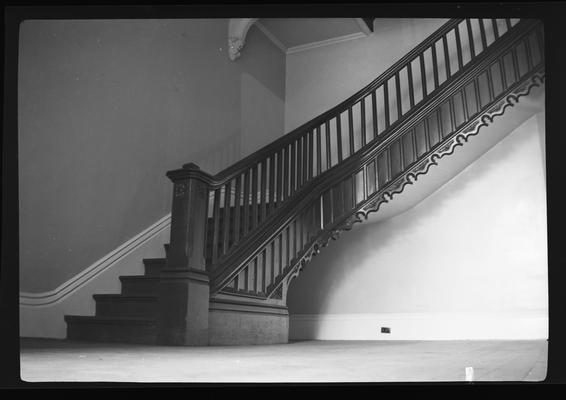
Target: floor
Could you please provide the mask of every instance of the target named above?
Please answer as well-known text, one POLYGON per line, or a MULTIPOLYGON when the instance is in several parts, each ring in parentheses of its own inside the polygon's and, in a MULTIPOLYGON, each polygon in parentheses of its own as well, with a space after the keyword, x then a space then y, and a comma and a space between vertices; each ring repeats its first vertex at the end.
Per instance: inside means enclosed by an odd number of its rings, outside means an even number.
POLYGON ((302 341, 282 345, 254 346, 172 347, 78 342, 43 339, 21 339, 21 379, 28 382, 71 381, 124 382, 427 382, 506 381, 540 381, 545 379, 547 362, 547 341, 302 341))

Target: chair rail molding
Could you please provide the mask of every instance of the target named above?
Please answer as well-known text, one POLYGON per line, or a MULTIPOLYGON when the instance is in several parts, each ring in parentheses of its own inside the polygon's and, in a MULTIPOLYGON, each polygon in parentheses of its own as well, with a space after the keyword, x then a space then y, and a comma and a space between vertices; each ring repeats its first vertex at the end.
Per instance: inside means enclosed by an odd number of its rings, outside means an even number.
POLYGON ((245 38, 249 29, 259 18, 237 18, 235 19, 230 19, 228 29, 228 53, 230 60, 235 61, 241 54, 241 52, 245 44, 245 38))

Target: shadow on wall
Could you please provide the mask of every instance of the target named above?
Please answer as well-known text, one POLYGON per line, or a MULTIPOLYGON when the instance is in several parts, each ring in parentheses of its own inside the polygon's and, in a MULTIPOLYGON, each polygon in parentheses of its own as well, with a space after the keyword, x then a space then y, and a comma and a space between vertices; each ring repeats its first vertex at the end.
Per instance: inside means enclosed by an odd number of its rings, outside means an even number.
MULTIPOLYGON (((376 224, 371 224, 371 215, 367 222, 354 225, 352 231, 344 232, 337 242, 333 242, 308 264, 291 286, 288 293, 289 314, 307 314, 425 312, 457 311, 462 310, 499 311, 498 308, 515 309, 523 307, 538 295, 527 294, 525 299, 513 299, 509 293, 515 293, 518 289, 507 285, 529 285, 530 279, 540 280, 538 265, 530 265, 532 255, 528 249, 518 252, 528 259, 517 270, 521 277, 510 277, 511 283, 505 282, 505 276, 511 263, 519 256, 508 253, 518 243, 527 243, 534 238, 537 246, 540 238, 527 231, 509 233, 509 239, 501 237, 497 243, 490 242, 491 237, 516 227, 499 225, 514 218, 511 213, 520 217, 525 205, 521 203, 521 198, 532 190, 540 171, 528 172, 532 164, 525 160, 526 167, 506 183, 500 181, 501 176, 516 167, 518 161, 524 154, 538 158, 533 152, 527 153, 531 147, 539 120, 534 118, 507 137, 444 186, 416 206, 401 214, 376 224), (499 255, 502 266, 498 272, 485 262, 485 257, 499 255), (486 297, 467 298, 466 294, 477 294, 484 290, 486 297), (477 273, 467 267, 475 262, 480 263, 477 273), (490 299, 502 300, 497 304, 489 304, 490 299), (462 204, 469 204, 469 209, 462 209, 462 204), (405 254, 399 254, 399 249, 406 249, 405 254), (501 295, 497 291, 500 286, 504 289, 501 295), (474 251, 479 247, 486 253, 474 251)), ((320 327, 313 323, 308 337, 318 337, 320 327)), ((538 262, 540 253, 533 256, 538 262)), ((533 216, 527 212, 526 217, 533 216)))

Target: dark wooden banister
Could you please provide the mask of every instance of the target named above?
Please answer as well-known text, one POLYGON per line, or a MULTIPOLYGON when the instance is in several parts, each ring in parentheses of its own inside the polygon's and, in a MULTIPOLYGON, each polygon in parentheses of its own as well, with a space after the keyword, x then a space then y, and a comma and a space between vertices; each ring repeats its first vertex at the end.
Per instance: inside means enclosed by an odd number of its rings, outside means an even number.
MULTIPOLYGON (((268 251, 271 256, 271 285, 257 290, 256 297, 270 295, 289 271, 283 272, 282 249, 285 238, 288 248, 290 239, 300 248, 311 242, 315 231, 322 236, 329 236, 333 228, 344 221, 349 215, 332 216, 330 226, 324 223, 326 207, 322 205, 325 193, 329 193, 332 214, 332 197, 338 191, 345 205, 348 196, 356 202, 355 180, 358 173, 363 173, 364 182, 372 167, 377 187, 378 173, 385 173, 377 166, 380 155, 385 154, 387 158, 386 176, 391 180, 392 174, 391 147, 408 134, 415 140, 412 130, 432 112, 439 124, 441 118, 438 109, 444 102, 450 106, 450 123, 455 123, 453 95, 459 91, 464 93, 465 86, 472 82, 478 94, 479 77, 496 59, 500 69, 504 68, 502 55, 506 48, 524 40, 528 68, 532 67, 532 54, 525 34, 537 25, 536 21, 522 21, 510 28, 503 34, 497 34, 497 23, 492 19, 494 39, 488 48, 482 21, 480 25, 482 51, 471 50, 470 59, 464 66, 458 26, 464 20, 451 20, 402 58, 377 79, 342 103, 216 175, 207 174, 192 163, 167 174, 175 183, 173 209, 186 210, 185 214, 190 216, 193 208, 189 202, 199 198, 195 193, 201 193, 197 215, 205 210, 209 192, 213 192, 212 246, 220 246, 220 250, 212 249, 206 272, 210 276, 212 293, 216 293, 237 277, 240 270, 253 262, 257 274, 260 257, 266 263, 268 251), (405 113, 401 113, 399 74, 406 67, 411 74, 411 62, 418 59, 423 64, 424 52, 442 38, 446 75, 444 82, 439 84, 438 65, 434 64, 434 90, 425 90, 426 76, 422 82, 422 98, 416 103, 411 78, 409 84, 410 107, 405 113), (343 134, 349 136, 348 156, 334 165, 326 158, 326 170, 321 169, 321 142, 326 140, 327 158, 330 145, 329 122, 345 112, 344 118, 351 123, 343 134), (377 136, 375 97, 377 88, 386 87, 392 77, 396 86, 397 119, 377 136), (362 119, 362 146, 356 152, 353 144, 352 107, 359 102, 362 119), (455 32, 458 72, 450 72, 446 36, 453 28, 455 32), (287 167, 289 146, 292 154, 297 156, 297 182, 281 175, 282 169, 287 167), (365 113, 373 115, 374 139, 365 142, 365 113), (314 156, 313 145, 316 141, 317 175, 313 174, 313 161, 308 158, 307 149, 314 156), (371 94, 373 110, 365 108, 364 99, 371 94), (336 181, 340 185, 350 179, 349 183, 335 193, 336 181), (237 246, 230 246, 231 226, 236 230, 232 236, 237 246), (281 192, 281 187, 290 183, 292 190, 281 192), (274 263, 278 265, 277 280, 275 276, 274 263), (277 163, 277 183, 273 182, 277 163), (235 188, 234 207, 230 203, 235 188), (279 248, 278 262, 273 254, 279 248), (327 134, 325 139, 320 136, 325 129, 327 134), (285 160, 281 160, 280 154, 285 154, 285 160), (261 170, 261 183, 257 178, 261 170), (225 196, 221 202, 221 189, 225 196), (275 190, 278 199, 272 198, 275 190), (234 215, 234 224, 229 223, 234 215), (194 186, 195 190, 185 190, 194 186), (269 175, 266 168, 269 163, 269 175)), ((171 243, 172 253, 180 255, 168 258, 171 269, 178 264, 186 264, 190 253, 195 260, 194 250, 185 240, 202 243, 198 236, 205 235, 205 226, 192 226, 173 215, 171 243)), ((487 75, 490 100, 494 100, 493 76, 488 71, 487 75)), ((515 74, 519 74, 516 49, 512 53, 515 74)), ((536 31, 536 39, 542 52, 541 32, 536 31)), ((369 189, 363 184, 364 199, 369 200, 369 189)), ((288 267, 292 266, 291 255, 287 249, 288 267)), ((476 97, 476 106, 479 110, 480 97, 476 97)), ((438 55, 433 51, 433 60, 438 55)))

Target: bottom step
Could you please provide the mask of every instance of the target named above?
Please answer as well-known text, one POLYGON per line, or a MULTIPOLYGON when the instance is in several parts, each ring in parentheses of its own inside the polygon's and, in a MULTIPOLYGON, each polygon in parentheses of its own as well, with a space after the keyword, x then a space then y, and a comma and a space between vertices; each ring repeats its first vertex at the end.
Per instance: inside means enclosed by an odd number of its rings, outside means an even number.
POLYGON ((82 340, 106 342, 119 342, 145 344, 155 344, 157 335, 157 325, 155 320, 138 318, 120 318, 106 317, 84 316, 65 316, 65 320, 67 324, 67 339, 72 340, 82 340))

